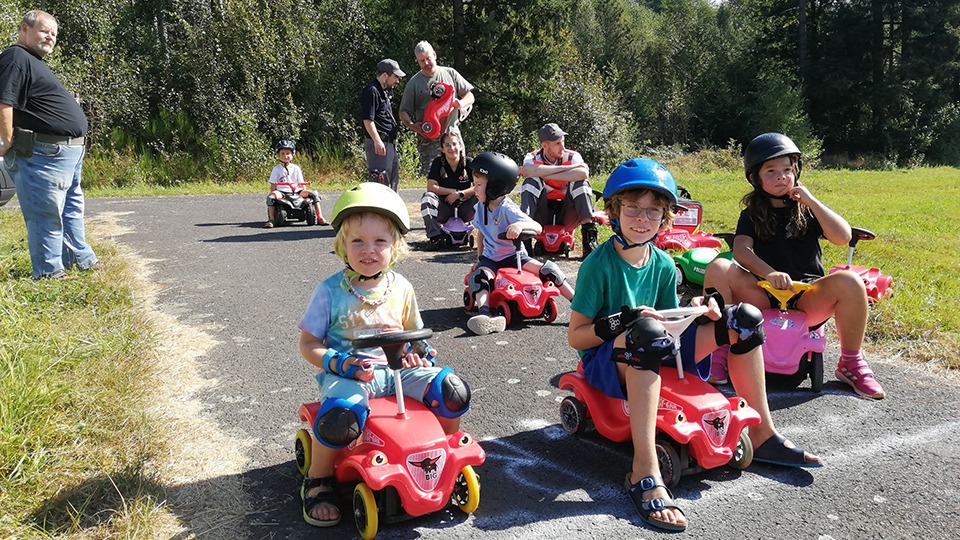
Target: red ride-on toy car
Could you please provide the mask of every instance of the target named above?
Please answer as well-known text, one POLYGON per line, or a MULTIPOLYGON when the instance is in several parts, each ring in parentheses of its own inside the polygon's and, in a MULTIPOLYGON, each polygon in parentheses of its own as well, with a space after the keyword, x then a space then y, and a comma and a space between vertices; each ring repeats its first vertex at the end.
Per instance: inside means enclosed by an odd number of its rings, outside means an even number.
MULTIPOLYGON (((542 282, 538 275, 522 269, 520 254, 518 250, 516 258, 517 262, 516 268, 502 268, 497 271, 494 283, 494 289, 489 296, 488 304, 492 311, 505 318, 507 326, 522 319, 529 319, 543 317, 546 322, 553 322, 558 314, 558 308, 554 297, 560 295, 559 289, 551 282, 542 282)), ((475 296, 467 285, 470 272, 464 278, 463 301, 467 312, 476 310, 475 296)), ((522 232, 514 242, 519 250, 520 242, 533 238, 536 234, 532 231, 527 230, 522 232)), ((506 239, 505 233, 501 233, 499 238, 506 239)))
MULTIPOLYGON (((576 227, 568 229, 563 222, 563 202, 566 196, 566 188, 561 189, 554 187, 547 183, 547 206, 550 223, 542 224, 543 231, 536 236, 536 242, 533 247, 534 254, 558 253, 569 258, 575 242, 574 234, 576 227)), ((609 219, 603 210, 594 210, 593 215, 593 222, 599 225, 609 225, 609 219)), ((601 200, 603 193, 593 189, 594 200, 601 200)))
POLYGON ((881 273, 880 269, 852 265, 853 256, 857 243, 862 240, 873 240, 877 236, 871 231, 864 229, 852 227, 852 238, 849 244, 848 261, 846 265, 835 265, 830 270, 830 274, 844 270, 851 270, 860 276, 865 285, 869 302, 877 302, 884 297, 892 295, 893 291, 890 287, 892 283, 892 277, 881 273))
POLYGON ((823 326, 810 330, 807 321, 807 316, 805 312, 787 309, 787 302, 799 292, 809 289, 811 285, 800 282, 793 282, 794 291, 775 289, 769 281, 761 281, 757 284, 776 298, 780 303, 780 309, 767 308, 762 311, 764 321, 763 326, 766 337, 763 347, 764 366, 767 381, 773 386, 795 388, 809 377, 811 381, 811 389, 819 393, 823 387, 824 373, 823 354, 826 344, 823 326))
MULTIPOLYGON (((341 451, 334 466, 337 483, 356 483, 353 493, 353 513, 360 536, 366 540, 375 538, 381 518, 388 523, 437 511, 452 503, 468 514, 476 511, 480 500, 480 482, 474 468, 485 462, 485 453, 472 436, 463 431, 450 435, 445 434, 433 412, 416 399, 405 404, 399 372, 404 344, 432 337, 431 329, 391 332, 355 340, 352 345, 357 348, 382 347, 394 372, 397 395, 369 400, 370 411, 360 437, 341 451)), ((298 471, 304 475, 309 471, 312 439, 308 429, 301 429, 296 433, 295 448, 298 471)), ((299 411, 299 419, 313 427, 320 402, 302 404, 299 411)))
POLYGON ((445 82, 437 81, 430 84, 428 89, 431 99, 425 110, 421 126, 425 137, 437 140, 455 119, 460 119, 460 113, 453 110, 453 103, 456 98, 456 93, 453 86, 445 82))
MULTIPOLYGON (((661 389, 656 423, 657 429, 656 449, 662 478, 667 487, 675 487, 683 475, 728 464, 737 469, 745 469, 753 461, 753 445, 745 428, 760 424, 760 415, 738 396, 728 398, 711 385, 697 378, 684 377, 678 354, 676 368, 663 366, 660 371, 661 389)), ((573 390, 574 396, 565 397, 560 404, 561 425, 568 434, 581 434, 590 420, 601 435, 615 442, 623 442, 631 439, 627 401, 609 397, 589 384, 583 374, 582 365, 578 364, 577 372, 565 373, 560 380, 560 389, 573 390)), ((659 311, 667 320, 662 323, 675 338, 698 316, 706 312, 703 306, 659 311)))
POLYGON ((670 229, 659 231, 654 244, 661 249, 683 252, 693 248, 708 248, 719 250, 723 247, 722 241, 711 234, 699 230, 701 224, 703 208, 701 203, 690 198, 690 193, 685 188, 678 186, 680 210, 670 229))

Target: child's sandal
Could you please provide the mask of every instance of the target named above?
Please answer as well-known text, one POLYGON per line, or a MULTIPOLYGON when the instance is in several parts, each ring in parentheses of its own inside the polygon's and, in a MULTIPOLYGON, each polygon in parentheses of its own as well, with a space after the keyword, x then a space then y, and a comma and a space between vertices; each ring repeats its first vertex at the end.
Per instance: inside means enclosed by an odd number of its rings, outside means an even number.
POLYGON ((342 515, 333 520, 319 520, 312 517, 311 513, 318 505, 326 503, 330 504, 337 508, 339 514, 340 512, 335 491, 337 484, 334 476, 316 478, 304 477, 301 489, 301 496, 303 503, 303 518, 309 524, 316 527, 331 527, 336 525, 341 521, 342 515), (334 490, 328 491, 322 491, 313 495, 307 495, 308 492, 319 487, 329 487, 334 490))
POLYGON ((680 524, 661 520, 649 517, 651 513, 669 508, 677 511, 685 517, 684 513, 673 500, 671 491, 663 484, 662 479, 651 476, 645 477, 635 484, 630 484, 630 474, 628 473, 625 482, 625 487, 641 518, 646 524, 670 531, 684 531, 687 527, 687 523, 680 524), (643 501, 642 494, 658 487, 663 487, 668 493, 668 497, 658 497, 643 501))

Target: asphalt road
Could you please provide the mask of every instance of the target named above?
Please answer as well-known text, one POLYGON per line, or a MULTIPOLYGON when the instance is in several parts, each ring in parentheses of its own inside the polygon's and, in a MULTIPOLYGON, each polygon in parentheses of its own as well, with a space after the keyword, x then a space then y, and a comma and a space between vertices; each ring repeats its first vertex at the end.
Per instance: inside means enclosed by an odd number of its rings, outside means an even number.
MULTIPOLYGON (((317 530, 300 519, 299 481, 292 451, 299 403, 317 398, 311 368, 298 357, 296 326, 315 284, 343 266, 331 252, 333 232, 329 227, 260 228, 264 214, 262 195, 88 199, 88 218, 111 212, 131 231, 117 239, 148 260, 160 288, 159 307, 186 324, 215 324, 214 336, 220 343, 201 359, 206 374, 221 382, 201 396, 207 412, 227 433, 256 442, 247 452, 242 478, 249 509, 248 538, 358 538, 345 501, 343 523, 331 529, 317 530)), ((876 403, 859 399, 831 376, 837 345, 831 341, 827 355, 828 382, 819 396, 805 389, 771 393, 770 400, 780 432, 826 459, 825 468, 802 470, 755 464, 743 472, 724 467, 685 477, 674 492, 691 523, 685 536, 708 538, 956 538, 960 505, 960 389, 955 378, 893 358, 874 356, 869 359, 889 397, 876 403)), ((414 250, 397 268, 416 288, 424 322, 436 332, 432 341, 443 363, 452 366, 473 388, 473 405, 462 426, 482 442, 488 461, 480 468, 482 495, 479 510, 469 518, 456 509, 382 527, 379 538, 652 538, 666 535, 643 526, 621 487, 632 454, 628 445, 610 443, 595 433, 574 439, 559 427, 559 375, 576 367, 575 353, 565 343, 570 304, 560 299, 560 316, 554 323, 532 322, 493 336, 470 336, 461 302, 461 279, 474 257, 468 251, 435 253, 422 251, 423 228, 417 212, 419 192, 403 192, 412 212, 414 250)), ((569 275, 576 274, 577 260, 559 262, 569 275)), ((328 218, 336 194, 328 194, 322 204, 328 218)))

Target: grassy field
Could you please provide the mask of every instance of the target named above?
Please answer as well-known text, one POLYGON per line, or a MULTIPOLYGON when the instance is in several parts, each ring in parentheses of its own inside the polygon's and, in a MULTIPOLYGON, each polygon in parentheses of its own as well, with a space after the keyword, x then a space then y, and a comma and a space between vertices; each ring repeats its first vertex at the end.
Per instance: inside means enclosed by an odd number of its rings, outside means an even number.
MULTIPOLYGON (((172 520, 163 496, 165 483, 155 462, 169 459, 162 426, 144 414, 153 384, 154 333, 128 267, 115 246, 92 237, 98 252, 109 266, 99 273, 72 273, 73 281, 32 282, 21 214, 5 209, 0 212, 0 509, 0 537, 35 538, 62 537, 155 537, 158 523, 172 520)), ((911 362, 933 363, 948 368, 960 368, 960 244, 960 171, 952 168, 925 168, 902 171, 805 171, 802 178, 814 194, 846 217, 852 224, 875 231, 879 239, 860 245, 854 263, 879 267, 894 277, 895 296, 872 308, 868 340, 873 354, 899 355, 911 362)), ((715 232, 732 230, 739 213, 739 200, 749 187, 737 172, 687 172, 679 165, 673 169, 678 179, 705 208, 704 229, 715 232)), ((87 196, 262 192, 263 184, 226 185, 213 183, 166 188, 93 189, 87 196)), ((354 180, 333 175, 314 185, 334 196, 354 180)), ((826 266, 846 261, 846 247, 825 246, 826 266)))

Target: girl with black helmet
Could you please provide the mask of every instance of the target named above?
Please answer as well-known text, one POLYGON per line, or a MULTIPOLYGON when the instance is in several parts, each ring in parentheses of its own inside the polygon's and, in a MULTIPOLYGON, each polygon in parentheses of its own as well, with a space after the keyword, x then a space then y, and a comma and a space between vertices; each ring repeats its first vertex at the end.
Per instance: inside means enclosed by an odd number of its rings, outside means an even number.
POLYGON ((756 285, 758 280, 767 280, 780 290, 792 290, 795 281, 812 283, 813 287, 794 297, 791 307, 805 312, 813 325, 818 326, 834 315, 840 342, 841 353, 835 373, 838 379, 850 385, 859 396, 879 400, 886 395, 861 354, 868 312, 868 301, 864 283, 855 272, 845 271, 825 275, 819 241, 821 236, 837 246, 847 244, 852 236, 851 226, 842 217, 815 197, 799 181, 802 163, 800 150, 788 136, 777 133, 767 133, 753 139, 744 153, 745 177, 754 189, 742 199, 743 210, 738 221, 734 243, 734 262, 717 258, 707 267, 704 286, 716 288, 728 301, 741 301, 777 307, 780 303, 756 285))
MULTIPOLYGON (((622 163, 608 178, 603 194, 614 236, 602 244, 584 260, 577 275, 577 293, 572 301, 567 342, 579 352, 583 375, 590 384, 610 397, 627 400, 634 453, 631 469, 625 481, 625 490, 645 523, 667 530, 685 530, 688 521, 661 479, 655 444, 661 364, 675 365, 675 343, 658 320, 656 311, 678 307, 673 258, 653 245, 657 233, 672 223, 678 202, 676 182, 667 168, 652 159, 640 158, 622 163)), ((820 467, 819 458, 796 447, 777 433, 767 403, 763 374, 762 341, 762 315, 755 307, 745 304, 722 306, 713 296, 707 300, 710 312, 678 337, 685 372, 705 380, 709 377, 710 355, 719 345, 732 343, 732 374, 737 391, 761 416, 761 424, 750 428, 750 437, 756 448, 753 459, 787 466, 820 467)), ((698 297, 693 304, 704 302, 698 297)))
MULTIPOLYGON (((310 445, 310 465, 301 487, 302 515, 306 522, 317 527, 334 526, 342 516, 336 505, 334 465, 340 450, 360 437, 369 411, 369 398, 393 395, 397 392, 382 348, 355 349, 352 340, 392 331, 421 329, 423 325, 413 288, 405 278, 392 270, 396 261, 406 250, 404 236, 410 226, 407 208, 399 195, 387 186, 375 183, 364 183, 343 193, 334 206, 332 224, 337 232, 333 249, 344 261, 346 267, 318 284, 300 323, 300 351, 305 360, 319 369, 315 377, 319 387, 321 403, 312 432, 315 442, 310 445)), ((421 346, 404 355, 400 372, 404 396, 420 400, 435 413, 447 435, 459 431, 459 417, 469 409, 470 389, 451 369, 434 366, 435 351, 422 341, 421 346)))
MULTIPOLYGON (((474 294, 479 314, 468 319, 468 328, 477 335, 484 335, 505 330, 506 322, 504 316, 494 316, 487 303, 498 268, 515 265, 517 249, 512 240, 517 238, 522 231, 542 232, 542 227, 521 210, 507 195, 516 187, 519 174, 519 167, 510 157, 498 152, 484 152, 475 157, 469 165, 474 181, 475 195, 479 201, 476 206, 474 222, 477 233, 478 261, 468 278, 467 285, 474 294), (507 240, 497 238, 502 233, 506 234, 507 240)), ((573 299, 574 291, 557 265, 551 262, 544 264, 529 257, 521 242, 519 250, 523 269, 538 275, 545 281, 552 281, 567 300, 573 299)))

